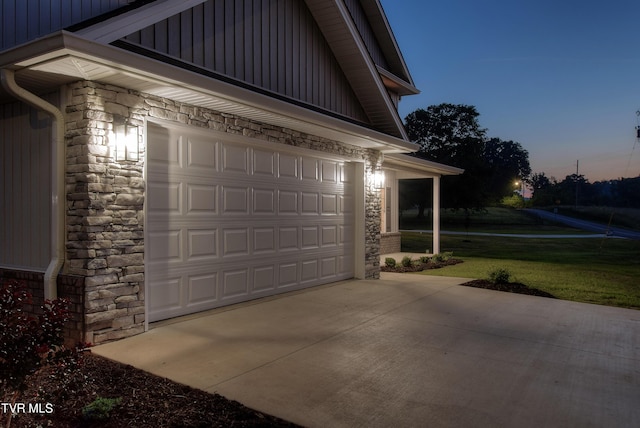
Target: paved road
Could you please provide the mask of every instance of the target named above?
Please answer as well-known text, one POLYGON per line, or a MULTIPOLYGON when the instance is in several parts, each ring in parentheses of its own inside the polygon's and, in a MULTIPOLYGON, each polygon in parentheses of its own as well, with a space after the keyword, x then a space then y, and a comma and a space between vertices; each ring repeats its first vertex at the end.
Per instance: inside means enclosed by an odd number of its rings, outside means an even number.
POLYGON ((547 211, 535 209, 526 209, 525 211, 544 219, 561 223, 571 227, 593 232, 604 234, 611 236, 621 237, 631 239, 640 240, 640 232, 632 231, 594 222, 577 219, 559 214, 555 214, 547 211))

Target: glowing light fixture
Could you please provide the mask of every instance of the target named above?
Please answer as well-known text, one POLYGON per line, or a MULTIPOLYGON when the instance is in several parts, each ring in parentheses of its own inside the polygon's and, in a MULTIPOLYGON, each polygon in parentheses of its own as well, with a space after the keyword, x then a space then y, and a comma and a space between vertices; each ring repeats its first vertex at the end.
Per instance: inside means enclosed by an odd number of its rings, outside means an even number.
POLYGON ((123 120, 118 121, 114 120, 113 131, 109 138, 113 140, 111 144, 115 151, 115 157, 117 161, 139 161, 139 126, 128 124, 123 120))
POLYGON ((373 180, 374 188, 377 189, 383 189, 385 184, 385 178, 384 171, 381 169, 377 169, 373 171, 373 180))

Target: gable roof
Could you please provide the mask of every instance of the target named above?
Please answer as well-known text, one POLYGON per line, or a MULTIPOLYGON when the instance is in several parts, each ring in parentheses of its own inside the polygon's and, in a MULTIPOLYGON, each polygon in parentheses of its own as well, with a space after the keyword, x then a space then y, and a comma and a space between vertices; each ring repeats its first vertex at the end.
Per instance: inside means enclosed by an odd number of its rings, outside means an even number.
MULTIPOLYGON (((392 88, 401 95, 417 93, 385 15, 378 0, 366 0, 363 4, 363 8, 372 29, 375 33, 386 60, 393 71, 384 69, 374 63, 361 33, 347 5, 344 0, 304 0, 338 61, 361 105, 374 127, 402 139, 408 139, 395 105, 387 93, 387 86, 392 88)), ((190 0, 179 2, 168 0, 157 0, 152 2, 76 31, 79 36, 101 43, 113 43, 132 33, 206 2, 208 0, 190 0)))
MULTIPOLYGON (((46 72, 55 72, 59 81, 82 78, 116 84, 126 81, 123 86, 214 109, 232 112, 247 117, 313 133, 318 133, 317 124, 323 128, 324 135, 333 134, 331 128, 351 127, 364 128, 356 124, 346 125, 336 117, 320 118, 321 112, 306 112, 296 116, 308 123, 311 117, 316 126, 306 127, 291 118, 285 119, 285 115, 296 109, 291 106, 280 108, 263 93, 245 94, 252 89, 241 85, 233 89, 233 81, 221 80, 212 85, 212 75, 176 62, 160 67, 156 58, 134 58, 138 55, 108 45, 135 31, 203 3, 208 0, 188 0, 177 2, 171 0, 140 1, 135 7, 127 7, 103 20, 73 27, 74 34, 63 32, 31 43, 32 53, 45 54, 47 40, 52 41, 58 52, 48 51, 46 55, 11 63, 11 58, 16 57, 15 49, 0 55, 0 59, 7 58, 10 62, 0 61, 0 66, 8 65, 23 72, 24 78, 51 80, 53 76, 45 77, 46 72), (89 51, 67 50, 71 45, 89 49, 89 51), (156 73, 161 68, 171 68, 170 72, 156 73), (266 114, 264 106, 269 106, 270 114, 266 114), (100 49, 87 48, 98 44, 100 49), (229 96, 239 91, 243 95, 229 96), (186 72, 177 70, 182 67, 186 72)), ((398 113, 385 85, 398 86, 398 93, 415 93, 412 82, 378 0, 363 0, 362 4, 374 29, 385 28, 380 44, 393 71, 384 69, 375 64, 343 0, 306 0, 307 5, 338 61, 374 128, 358 134, 367 135, 358 145, 377 147, 370 142, 386 135, 382 140, 404 141, 400 146, 386 151, 413 151, 415 146, 410 144, 398 113)))

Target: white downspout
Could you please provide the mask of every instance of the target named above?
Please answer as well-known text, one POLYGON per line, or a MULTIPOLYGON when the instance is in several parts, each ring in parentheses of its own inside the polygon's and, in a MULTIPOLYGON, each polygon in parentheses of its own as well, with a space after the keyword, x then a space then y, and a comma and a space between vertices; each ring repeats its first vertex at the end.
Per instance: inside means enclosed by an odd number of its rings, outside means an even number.
POLYGON ((16 98, 35 108, 47 112, 52 118, 52 153, 51 226, 51 259, 44 276, 44 298, 52 300, 57 298, 57 277, 64 263, 65 245, 64 235, 65 231, 64 211, 65 191, 65 172, 64 116, 58 108, 32 93, 19 86, 15 80, 14 71, 6 69, 0 69, 0 75, 2 86, 12 95, 16 98))

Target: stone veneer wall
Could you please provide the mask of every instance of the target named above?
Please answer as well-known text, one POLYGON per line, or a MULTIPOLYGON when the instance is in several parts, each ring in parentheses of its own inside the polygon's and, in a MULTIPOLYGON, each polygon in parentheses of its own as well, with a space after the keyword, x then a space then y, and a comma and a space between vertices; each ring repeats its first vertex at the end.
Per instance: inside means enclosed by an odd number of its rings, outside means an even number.
MULTIPOLYGON (((85 340, 95 344, 137 334, 144 330, 144 212, 145 182, 143 177, 144 147, 140 147, 140 161, 116 161, 107 137, 115 118, 126 118, 130 123, 139 125, 142 133, 145 118, 155 118, 232 134, 239 134, 266 141, 317 150, 365 162, 368 177, 381 161, 381 156, 378 152, 254 121, 236 116, 189 105, 123 88, 86 81, 70 84, 66 114, 67 171, 67 273, 86 277, 84 285, 85 319, 85 340)), ((380 215, 381 207, 379 193, 367 179, 366 185, 365 243, 366 251, 365 264, 366 278, 379 278, 380 228, 380 215)))

